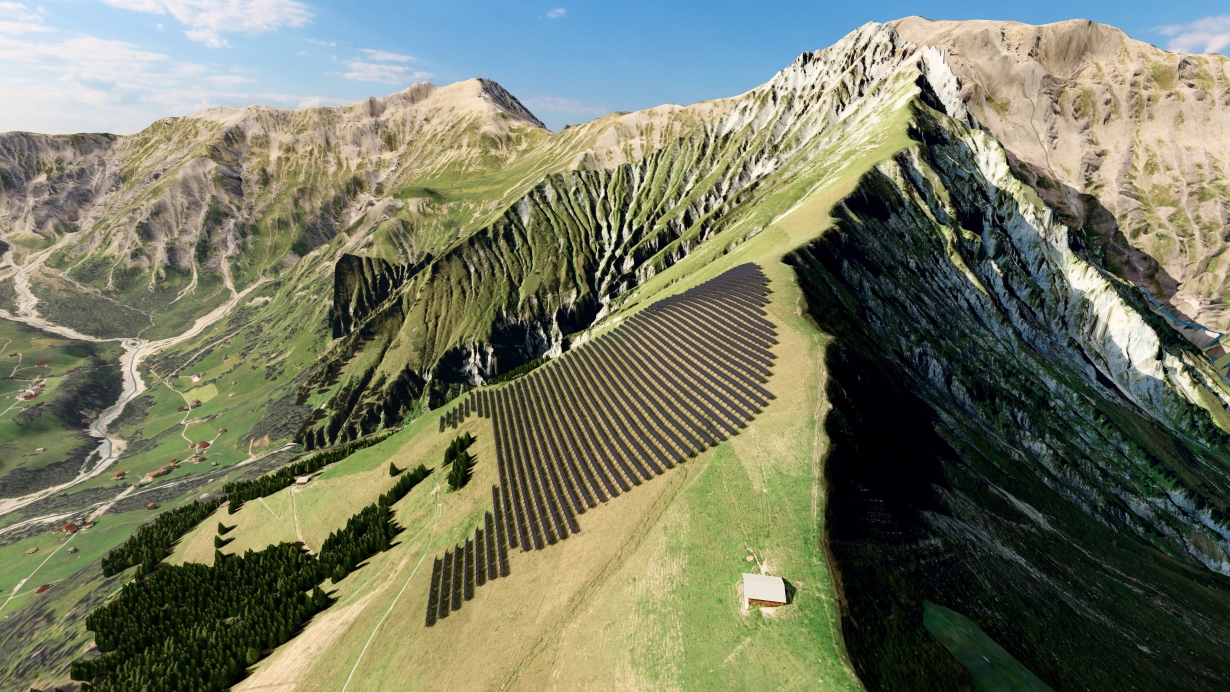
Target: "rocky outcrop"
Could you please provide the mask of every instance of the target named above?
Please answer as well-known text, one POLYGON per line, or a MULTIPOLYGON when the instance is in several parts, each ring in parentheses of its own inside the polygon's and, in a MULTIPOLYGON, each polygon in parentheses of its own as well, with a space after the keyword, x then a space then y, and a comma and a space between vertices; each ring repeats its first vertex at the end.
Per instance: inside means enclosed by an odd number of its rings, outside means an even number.
POLYGON ((835 213, 837 226, 787 259, 796 267, 813 319, 837 340, 829 355, 830 438, 828 530, 847 603, 843 632, 867 689, 963 689, 969 682, 920 624, 924 598, 971 615, 999 642, 1011 642, 1013 655, 1058 690, 1223 686, 1230 674, 1219 644, 1230 632, 1230 569, 1230 446, 1227 388, 1204 356, 1147 310, 1137 291, 1091 263, 1080 232, 1069 229, 1010 169, 1008 154, 988 135, 920 105, 909 129, 918 143, 870 171, 835 213))
POLYGON ((515 118, 539 128, 546 129, 546 126, 513 95, 496 82, 480 77, 477 81, 482 87, 481 93, 484 98, 488 99, 498 107, 499 112, 509 114, 515 118))
POLYGON ((1224 146, 1225 132, 1230 131, 1230 59, 1218 54, 1184 56, 1132 39, 1116 28, 1079 19, 1036 27, 1012 22, 934 22, 914 17, 891 23, 908 40, 939 48, 963 83, 961 96, 982 125, 1006 146, 1019 173, 1073 227, 1085 231, 1096 259, 1122 278, 1144 285, 1186 317, 1225 331, 1230 324, 1230 311, 1223 298, 1230 286, 1230 267, 1218 259, 1226 251, 1230 209, 1230 154, 1224 146))
POLYGON ((32 234, 50 238, 57 233, 76 232, 98 198, 118 185, 119 179, 113 166, 116 138, 109 135, 51 136, 14 132, 0 135, 0 229, 13 234, 32 234))
POLYGON ((317 396, 339 386, 326 415, 302 436, 310 444, 327 444, 352 439, 399 421, 422 395, 421 383, 474 385, 540 356, 563 351, 571 335, 587 328, 634 287, 685 257, 775 192, 791 184, 818 153, 859 127, 874 127, 882 107, 895 107, 918 79, 930 84, 924 93, 958 117, 967 117, 956 92, 956 82, 935 51, 918 49, 881 25, 869 24, 827 50, 804 54, 765 85, 739 98, 724 115, 636 161, 609 168, 549 175, 513 203, 492 224, 477 231, 431 263, 415 280, 405 283, 371 319, 379 321, 380 329, 359 329, 330 353, 311 383, 317 396), (341 363, 351 361, 360 350, 370 355, 342 375, 341 363), (406 318, 397 334, 389 330, 395 314, 406 318))

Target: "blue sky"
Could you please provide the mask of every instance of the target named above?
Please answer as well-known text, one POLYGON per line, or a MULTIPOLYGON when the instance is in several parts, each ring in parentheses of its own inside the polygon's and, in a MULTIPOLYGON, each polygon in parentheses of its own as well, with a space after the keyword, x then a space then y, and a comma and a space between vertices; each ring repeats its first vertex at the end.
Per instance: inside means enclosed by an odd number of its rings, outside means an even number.
POLYGON ((262 104, 289 108, 347 103, 397 91, 418 80, 444 84, 477 76, 495 79, 520 98, 554 130, 617 110, 635 110, 669 102, 684 103, 737 94, 764 82, 801 52, 826 47, 861 24, 918 14, 935 19, 1008 19, 1038 24, 1078 17, 1116 25, 1138 39, 1183 52, 1230 51, 1230 13, 1224 0, 1166 3, 1129 0, 1087 2, 1035 0, 1006 3, 964 1, 926 2, 787 0, 683 2, 628 0, 618 3, 563 0, 487 2, 339 2, 315 0, 0 0, 0 131, 23 130, 52 133, 91 131, 133 133, 164 116, 184 115, 207 106, 262 104))

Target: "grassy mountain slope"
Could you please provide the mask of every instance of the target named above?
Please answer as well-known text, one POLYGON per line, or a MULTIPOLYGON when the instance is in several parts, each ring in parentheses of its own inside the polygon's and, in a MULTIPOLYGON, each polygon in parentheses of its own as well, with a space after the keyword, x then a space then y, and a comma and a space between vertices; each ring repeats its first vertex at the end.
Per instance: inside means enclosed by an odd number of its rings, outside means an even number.
MULTIPOLYGON (((764 86, 735 99, 605 118, 549 137, 521 115, 506 132, 440 128, 448 146, 408 167, 355 154, 375 139, 304 141, 281 171, 305 172, 312 195, 269 201, 239 253, 218 265, 217 281, 263 282, 224 320, 144 363, 149 390, 116 425, 132 442, 120 466, 140 477, 183 455, 189 440, 212 441, 205 464, 187 464, 120 499, 93 530, 89 561, 148 517, 147 501, 171 506, 281 464, 288 456, 259 456, 294 436, 318 446, 401 425, 392 437, 326 470, 312 482, 210 517, 180 542, 169 562, 211 561, 217 521, 231 524, 226 553, 300 540, 310 550, 391 483, 386 464, 436 466, 455 431, 436 432, 455 395, 540 354, 558 355, 649 305, 748 261, 759 263, 771 280, 770 316, 781 339, 769 388, 778 396, 743 433, 582 517, 582 532, 542 551, 512 554, 512 571, 430 629, 422 625, 431 575, 428 560, 470 533, 488 507, 495 470, 489 419, 468 418, 478 462, 470 485, 450 493, 437 472, 395 506, 399 542, 330 588, 338 602, 255 666, 239 689, 575 689, 974 689, 972 676, 923 622, 926 600, 966 616, 1012 658, 1054 689, 1215 688, 1230 677, 1221 648, 1230 628, 1229 523, 1230 391, 1203 356, 1149 311, 1138 294, 1099 266, 1097 252, 1030 188, 1037 179, 971 117, 943 55, 872 23, 828 50, 805 54, 764 86), (797 588, 794 603, 773 613, 739 612, 738 574, 760 564, 797 588)), ((49 562, 66 580, 0 623, 6 685, 62 683, 67 660, 89 652, 81 617, 121 580, 103 580, 96 566, 49 562)), ((376 123, 398 104, 435 102, 439 113, 507 99, 480 81, 322 112, 220 111, 197 118, 244 162, 276 147, 226 129, 260 120, 269 133, 289 122, 376 123)), ((116 500, 115 482, 97 479, 3 521, 116 500)), ((0 542, 9 581, 28 572, 23 549, 48 535, 21 527, 0 542)), ((236 230, 234 195, 216 208, 236 230)), ((194 274, 206 283, 214 236, 194 274)), ((427 150, 430 139, 401 141, 404 151, 427 150)))

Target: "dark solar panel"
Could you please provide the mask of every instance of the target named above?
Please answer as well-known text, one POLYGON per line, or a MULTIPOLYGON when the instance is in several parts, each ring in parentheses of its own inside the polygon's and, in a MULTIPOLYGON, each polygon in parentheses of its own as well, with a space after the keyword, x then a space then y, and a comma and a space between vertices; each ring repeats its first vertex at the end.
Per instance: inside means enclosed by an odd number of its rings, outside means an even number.
POLYGON ((434 561, 425 624, 431 626, 474 596, 474 589, 509 573, 508 546, 539 550, 581 530, 576 517, 733 435, 775 397, 766 386, 772 373, 777 332, 766 308, 771 291, 766 278, 757 265, 745 264, 678 294, 656 301, 602 335, 506 385, 473 391, 439 419, 440 431, 457 426, 472 414, 491 419, 499 483, 492 486, 492 508, 472 537, 434 561))

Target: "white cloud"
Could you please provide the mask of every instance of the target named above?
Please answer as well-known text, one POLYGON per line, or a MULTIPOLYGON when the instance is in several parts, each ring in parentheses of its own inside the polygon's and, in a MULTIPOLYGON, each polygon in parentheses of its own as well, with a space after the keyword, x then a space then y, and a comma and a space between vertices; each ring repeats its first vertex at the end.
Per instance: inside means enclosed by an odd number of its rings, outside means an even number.
POLYGON ((361 52, 365 53, 368 59, 380 62, 418 62, 413 56, 402 55, 386 51, 369 49, 361 49, 361 52))
POLYGON ((39 14, 28 9, 24 4, 13 2, 0 2, 0 34, 17 34, 33 32, 54 32, 54 28, 44 23, 43 17, 39 14))
POLYGON ((210 82, 220 86, 230 86, 247 83, 251 83, 253 80, 249 78, 236 75, 215 75, 208 77, 210 82))
POLYGON ((0 35, 0 105, 0 131, 24 130, 48 133, 94 131, 125 133, 140 131, 157 119, 171 115, 183 115, 222 104, 244 105, 257 102, 291 105, 305 98, 301 95, 253 94, 239 90, 250 78, 235 74, 215 75, 204 65, 188 62, 179 62, 164 54, 142 50, 129 43, 79 35, 61 39, 62 33, 28 38, 0 35))
POLYGON ((295 0, 103 0, 105 4, 124 9, 155 14, 169 14, 189 28, 183 33, 191 39, 215 48, 229 46, 221 34, 231 32, 255 34, 276 30, 282 26, 302 27, 314 16, 307 6, 295 0))
POLYGON ((351 102, 342 99, 330 98, 317 96, 303 99, 298 102, 297 108, 314 108, 333 105, 344 105, 351 102))
POLYGON ((1230 45, 1230 15, 1206 17, 1184 25, 1168 25, 1156 29, 1160 34, 1171 37, 1167 47, 1171 50, 1188 53, 1211 53, 1220 51, 1230 45))
POLYGON ((522 99, 523 104, 533 111, 551 112, 586 115, 604 115, 610 112, 610 108, 604 105, 587 105, 577 100, 559 97, 536 97, 534 98, 522 99))
POLYGON ((376 64, 356 60, 348 63, 351 71, 344 74, 346 78, 357 81, 376 82, 391 84, 402 84, 418 80, 428 79, 433 76, 430 72, 416 71, 402 65, 376 64))
POLYGON ((551 19, 555 19, 562 18, 566 16, 566 8, 562 7, 550 9, 547 13, 547 17, 551 19))
POLYGON ((337 42, 327 42, 315 39, 309 39, 311 38, 305 40, 311 44, 320 46, 329 47, 335 47, 337 42))

